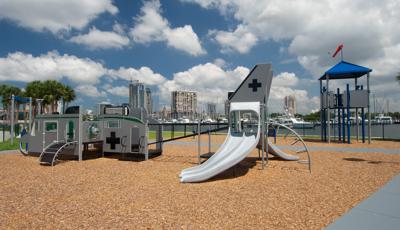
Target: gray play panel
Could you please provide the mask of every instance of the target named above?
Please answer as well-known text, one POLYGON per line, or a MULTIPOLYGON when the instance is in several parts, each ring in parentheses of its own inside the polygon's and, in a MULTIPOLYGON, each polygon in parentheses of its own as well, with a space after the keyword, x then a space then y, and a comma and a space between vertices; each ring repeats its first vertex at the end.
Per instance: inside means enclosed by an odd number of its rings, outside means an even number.
POLYGON ((355 207, 335 222, 326 228, 330 230, 337 229, 361 229, 366 230, 370 229, 373 230, 380 229, 378 230, 393 229, 400 229, 400 174, 386 185, 368 198, 355 207))

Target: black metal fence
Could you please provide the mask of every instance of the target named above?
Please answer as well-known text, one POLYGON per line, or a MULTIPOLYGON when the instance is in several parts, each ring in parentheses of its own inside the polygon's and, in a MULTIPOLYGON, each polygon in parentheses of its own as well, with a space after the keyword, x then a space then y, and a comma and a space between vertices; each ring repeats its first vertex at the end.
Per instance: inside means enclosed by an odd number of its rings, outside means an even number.
MULTIPOLYGON (((375 124, 371 126, 371 136, 373 139, 396 140, 400 140, 400 124, 375 124)), ((317 125, 312 128, 302 127, 297 127, 293 129, 300 135, 304 137, 314 137, 318 138, 321 133, 321 126, 317 125)), ((339 136, 338 131, 338 124, 331 124, 331 136, 333 140, 339 136)), ((355 138, 357 133, 357 126, 353 124, 350 128, 351 136, 353 138, 355 138)), ((359 138, 361 141, 362 129, 360 124, 358 128, 359 138)), ((365 128, 366 136, 366 140, 368 137, 368 128, 366 124, 365 128)))

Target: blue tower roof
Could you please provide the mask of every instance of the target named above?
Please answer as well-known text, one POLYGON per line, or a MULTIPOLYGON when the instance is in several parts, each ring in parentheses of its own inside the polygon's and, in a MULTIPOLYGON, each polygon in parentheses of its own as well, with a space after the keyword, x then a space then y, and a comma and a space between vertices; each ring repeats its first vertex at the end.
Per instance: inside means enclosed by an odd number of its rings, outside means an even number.
POLYGON ((359 78, 360 77, 372 71, 373 70, 366 67, 361 66, 350 63, 348 62, 342 61, 337 64, 325 72, 319 79, 320 80, 326 80, 328 74, 330 80, 339 79, 359 78))

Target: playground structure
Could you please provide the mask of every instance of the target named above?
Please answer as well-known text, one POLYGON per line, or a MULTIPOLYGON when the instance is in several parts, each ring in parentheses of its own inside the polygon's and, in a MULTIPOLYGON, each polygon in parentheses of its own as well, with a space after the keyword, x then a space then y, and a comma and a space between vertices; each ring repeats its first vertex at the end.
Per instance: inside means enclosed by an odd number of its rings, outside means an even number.
MULTIPOLYGON (((228 134, 224 142, 213 156, 200 165, 183 170, 180 174, 180 182, 199 182, 207 180, 237 164, 250 154, 257 147, 261 152, 262 166, 264 169, 265 163, 269 160, 266 153, 270 153, 285 160, 299 160, 299 157, 287 154, 268 141, 268 134, 267 130, 269 125, 267 117, 268 111, 267 104, 273 75, 271 64, 257 64, 239 86, 234 93, 229 96, 230 109, 228 134)), ((308 149, 305 145, 305 149, 298 152, 307 152, 308 159, 305 163, 309 164, 309 169, 311 169, 311 161, 308 149)), ((301 137, 292 130, 288 130, 294 132, 297 136, 296 142, 304 142, 301 137)))
POLYGON ((156 149, 148 150, 148 134, 149 136, 148 122, 157 122, 147 117, 146 111, 143 108, 133 109, 126 105, 120 106, 114 106, 108 105, 100 107, 100 114, 92 120, 88 119, 84 119, 81 108, 78 106, 67 108, 64 114, 43 114, 36 116, 29 132, 25 131, 25 135, 21 135, 20 143, 26 143, 27 149, 20 148, 21 153, 26 154, 39 154, 39 163, 53 166, 57 161, 60 154, 64 155, 77 156, 80 162, 83 158, 83 154, 93 152, 98 154, 111 153, 119 153, 126 157, 132 154, 143 155, 146 161, 150 155, 162 154, 162 143, 159 141, 162 139, 161 130, 156 130, 156 149))
POLYGON ((182 171, 180 175, 182 182, 196 182, 206 180, 226 170, 240 162, 254 150, 258 147, 263 169, 268 161, 268 153, 285 160, 297 161, 301 163, 307 163, 311 173, 311 161, 308 149, 301 137, 294 131, 287 127, 280 126, 289 130, 296 138, 292 144, 302 143, 304 148, 295 153, 307 152, 308 160, 300 160, 299 156, 287 154, 268 140, 268 127, 280 124, 268 124, 268 112, 267 103, 273 75, 271 64, 260 64, 255 66, 233 94, 229 95, 230 107, 229 126, 219 127, 202 131, 200 120, 197 127, 197 132, 187 135, 185 130, 185 135, 163 140, 163 124, 149 117, 145 108, 132 108, 126 104, 115 106, 103 104, 99 105, 99 114, 91 118, 84 116, 80 106, 69 107, 60 114, 39 114, 27 129, 21 133, 20 148, 22 154, 39 154, 39 160, 40 164, 55 166, 60 156, 70 156, 77 157, 80 162, 85 154, 95 153, 96 155, 109 153, 122 155, 125 159, 137 154, 147 160, 151 156, 162 155, 163 143, 189 137, 198 136, 198 153, 199 165, 182 171), (228 129, 228 134, 225 141, 216 153, 212 155, 209 159, 201 164, 200 135, 208 134, 210 147, 210 133, 224 129, 228 129), (153 142, 149 141, 149 129, 156 134, 153 142), (149 145, 155 145, 155 149, 149 149, 149 145), (26 149, 22 148, 25 143, 26 149))
POLYGON ((320 84, 320 109, 321 131, 321 140, 329 143, 331 140, 331 134, 332 124, 337 123, 337 128, 338 140, 345 143, 347 137, 347 143, 350 143, 351 134, 350 129, 351 122, 350 117, 352 111, 355 111, 356 136, 357 141, 359 138, 359 110, 361 110, 362 143, 365 143, 365 136, 366 138, 365 127, 366 119, 365 108, 367 108, 368 116, 368 143, 371 143, 371 130, 370 99, 370 73, 372 69, 346 62, 343 60, 325 72, 324 75, 319 78, 320 84), (354 89, 351 91, 349 84, 346 84, 346 90, 341 90, 337 88, 336 92, 330 91, 329 84, 330 80, 342 80, 344 79, 354 79, 354 89), (366 74, 366 89, 361 85, 358 84, 358 79, 366 74), (332 122, 332 111, 334 116, 336 115, 337 122, 332 122), (325 79, 326 85, 322 86, 325 79))

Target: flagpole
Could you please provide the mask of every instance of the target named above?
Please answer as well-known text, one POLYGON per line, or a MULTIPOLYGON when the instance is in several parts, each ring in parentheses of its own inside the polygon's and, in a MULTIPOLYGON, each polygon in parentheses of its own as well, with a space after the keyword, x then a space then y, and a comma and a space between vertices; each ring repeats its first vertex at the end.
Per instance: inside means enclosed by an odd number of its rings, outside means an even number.
POLYGON ((341 61, 343 61, 343 47, 341 50, 341 61))

